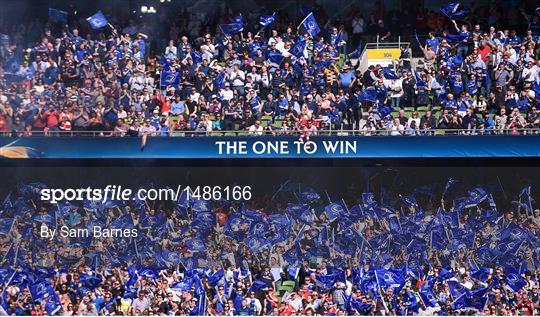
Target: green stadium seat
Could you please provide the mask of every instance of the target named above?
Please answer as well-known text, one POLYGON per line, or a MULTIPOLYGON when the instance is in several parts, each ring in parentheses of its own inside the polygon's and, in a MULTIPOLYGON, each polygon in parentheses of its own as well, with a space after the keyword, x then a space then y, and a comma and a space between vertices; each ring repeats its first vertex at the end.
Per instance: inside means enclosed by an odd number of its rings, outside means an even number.
POLYGON ((296 285, 296 281, 288 280, 287 281, 283 281, 282 286, 289 286, 293 288, 293 290, 296 285))

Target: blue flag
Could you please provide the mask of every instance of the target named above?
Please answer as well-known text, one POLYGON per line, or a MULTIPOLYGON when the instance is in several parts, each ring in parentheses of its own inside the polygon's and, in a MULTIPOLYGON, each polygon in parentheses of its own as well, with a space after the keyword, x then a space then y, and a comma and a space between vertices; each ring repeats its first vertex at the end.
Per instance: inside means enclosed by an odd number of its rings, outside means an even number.
POLYGON ((385 79, 392 80, 396 80, 400 78, 399 75, 396 74, 394 70, 393 70, 388 67, 383 67, 382 69, 385 79))
POLYGON ((419 294, 420 298, 426 307, 435 307, 437 304, 437 300, 435 296, 431 290, 429 289, 421 289, 423 290, 419 290, 419 294))
POLYGON ((517 292, 523 288, 527 283, 515 268, 507 268, 506 271, 506 278, 507 286, 511 291, 516 292, 517 292))
POLYGON ((259 23, 265 27, 271 24, 275 21, 276 17, 276 12, 272 13, 274 14, 268 15, 262 15, 259 19, 259 23))
POLYGON ((54 8, 48 8, 49 19, 54 22, 60 22, 67 23, 68 21, 68 13, 64 11, 59 10, 54 8))
POLYGON ((167 86, 178 87, 180 80, 180 74, 177 72, 169 72, 165 71, 161 73, 160 81, 160 85, 163 86, 167 86))
POLYGON ((289 49, 289 53, 290 53, 298 58, 302 57, 306 44, 306 42, 302 39, 298 39, 295 44, 289 49))
POLYGON ((343 200, 336 202, 330 204, 325 207, 325 212, 329 221, 331 222, 341 217, 345 217, 347 213, 347 209, 345 205, 343 200))
POLYGON ((108 25, 110 23, 109 22, 105 16, 100 10, 93 15, 87 18, 87 20, 93 29, 99 29, 104 27, 108 25))
POLYGON ((394 272, 385 269, 381 269, 379 270, 375 270, 375 275, 377 279, 377 283, 379 284, 381 288, 396 288, 400 289, 404 286, 405 282, 405 279, 394 272))
POLYGON ((8 235, 11 231, 14 221, 14 219, 12 218, 3 218, 1 219, 0 220, 0 234, 4 235, 8 235))
POLYGON ((452 304, 452 308, 454 309, 473 308, 482 311, 484 308, 489 298, 489 297, 485 296, 489 288, 490 287, 479 289, 471 293, 465 293, 457 298, 452 304))
POLYGON ((489 275, 493 274, 493 270, 489 268, 486 268, 482 267, 472 273, 471 276, 472 277, 481 281, 484 282, 488 279, 489 275))
POLYGON ((220 27, 221 31, 226 35, 232 35, 243 31, 243 25, 242 23, 234 22, 235 23, 225 24, 221 24, 220 27))
POLYGON ((440 11, 446 16, 451 19, 457 19, 467 17, 465 16, 469 14, 469 9, 465 7, 460 8, 461 4, 458 2, 456 3, 451 3, 445 6, 440 7, 440 11))
POLYGON ((85 274, 81 274, 80 277, 80 281, 84 287, 88 288, 89 290, 93 290, 99 287, 102 281, 102 279, 98 277, 91 275, 85 274))
POLYGON ((193 61, 194 64, 198 64, 202 63, 203 60, 202 55, 199 51, 193 50, 191 53, 191 57, 193 61))
POLYGON ((220 281, 224 278, 224 269, 222 268, 220 269, 209 276, 208 279, 211 285, 215 287, 216 286, 217 286, 220 281))
POLYGON ((278 65, 282 63, 284 59, 284 57, 279 51, 275 52, 273 51, 269 51, 267 55, 267 59, 271 62, 278 65))
POLYGON ((42 280, 30 286, 29 289, 33 300, 42 304, 49 315, 52 315, 59 311, 62 307, 60 302, 58 296, 48 281, 42 280))
POLYGON ((464 294, 469 294, 470 292, 470 290, 464 285, 456 281, 451 280, 447 282, 448 284, 451 295, 456 298, 461 296, 464 294))
POLYGON ((31 183, 26 184, 22 182, 19 182, 17 186, 18 189, 20 194, 24 197, 30 199, 36 199, 40 197, 41 195, 41 190, 48 188, 45 184, 37 182, 31 183))
POLYGON ((175 290, 184 291, 182 292, 190 291, 194 283, 194 279, 191 277, 186 277, 181 280, 181 281, 174 284, 173 285, 171 288, 174 290, 175 290))
POLYGON ((250 287, 248 291, 250 292, 254 292, 259 291, 268 287, 268 286, 265 281, 259 280, 255 280, 251 286, 250 287))
POLYGON ((337 272, 338 273, 326 274, 316 274, 316 278, 317 284, 324 288, 329 289, 333 287, 336 282, 340 281, 343 275, 343 273, 337 272))
POLYGON ((48 212, 42 213, 39 214, 34 217, 34 221, 38 223, 43 223, 53 227, 56 227, 57 223, 57 218, 56 213, 53 209, 48 212))
POLYGON ((528 187, 523 188, 519 195, 519 199, 527 214, 532 214, 533 210, 532 204, 533 200, 531 197, 531 186, 526 186, 528 187))
POLYGON ((466 202, 465 208, 468 208, 476 206, 481 203, 488 198, 488 194, 486 190, 479 186, 477 186, 470 191, 466 202))
POLYGON ((305 28, 307 33, 312 37, 315 37, 320 31, 320 29, 316 20, 312 12, 311 11, 301 23, 305 28))
POLYGON ((377 101, 377 90, 373 87, 368 87, 362 91, 359 97, 359 101, 364 101, 373 102, 373 103, 377 101))
POLYGON ((300 192, 300 198, 303 202, 308 203, 312 203, 320 199, 320 195, 312 189, 310 188, 305 188, 304 190, 300 192))

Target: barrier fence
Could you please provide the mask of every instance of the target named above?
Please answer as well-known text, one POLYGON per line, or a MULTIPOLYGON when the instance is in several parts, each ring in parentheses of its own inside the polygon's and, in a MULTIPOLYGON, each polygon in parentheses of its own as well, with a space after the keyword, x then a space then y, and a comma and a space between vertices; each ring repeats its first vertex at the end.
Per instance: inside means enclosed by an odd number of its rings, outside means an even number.
POLYGON ((483 135, 536 135, 540 134, 540 128, 531 128, 527 129, 493 129, 489 130, 483 129, 428 129, 412 131, 399 131, 386 129, 372 130, 368 129, 346 130, 348 129, 334 130, 319 130, 315 132, 291 131, 272 131, 252 132, 244 130, 218 131, 175 131, 164 133, 157 132, 153 133, 141 133, 133 134, 117 131, 33 131, 29 133, 23 132, 1 132, 0 136, 5 137, 82 137, 137 137, 145 135, 155 137, 205 137, 210 136, 214 137, 225 136, 252 136, 256 137, 265 136, 349 136, 436 136, 453 135, 460 136, 483 135))

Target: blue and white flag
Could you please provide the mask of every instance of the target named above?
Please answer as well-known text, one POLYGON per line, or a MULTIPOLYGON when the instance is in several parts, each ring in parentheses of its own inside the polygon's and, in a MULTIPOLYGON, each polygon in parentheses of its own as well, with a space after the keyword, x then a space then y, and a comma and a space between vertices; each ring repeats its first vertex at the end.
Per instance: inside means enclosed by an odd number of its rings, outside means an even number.
POLYGON ((451 295, 456 298, 461 296, 464 294, 469 294, 470 292, 470 290, 464 285, 459 282, 452 280, 451 280, 447 282, 451 295))
POLYGON ((271 24, 275 21, 276 17, 276 12, 272 13, 274 14, 268 15, 264 15, 260 16, 259 21, 259 23, 265 27, 271 24))
POLYGON ((400 276, 394 272, 385 269, 381 269, 379 270, 375 270, 375 275, 378 283, 380 287, 384 289, 389 288, 396 288, 400 289, 404 286, 405 282, 405 281, 402 276, 400 276))
POLYGON ((479 280, 483 282, 487 281, 487 280, 492 273, 493 275, 493 269, 489 268, 486 268, 482 267, 475 271, 471 274, 471 277, 479 280))
POLYGON ((272 63, 279 65, 282 63, 285 57, 278 51, 274 52, 275 51, 269 51, 267 54, 267 60, 271 62, 272 63))
POLYGON ((233 22, 235 23, 224 24, 220 25, 220 28, 223 34, 228 35, 232 35, 243 31, 243 24, 238 22, 233 22))
POLYGON ((331 39, 330 40, 331 45, 335 47, 336 48, 340 46, 344 45, 345 41, 343 41, 343 37, 341 29, 336 35, 331 35, 331 39))
POLYGON ((60 310, 62 306, 59 300, 58 296, 48 281, 42 280, 30 286, 29 289, 33 300, 42 304, 49 315, 53 315, 60 310))
POLYGON ((521 204, 524 208, 527 213, 528 214, 532 214, 533 210, 532 204, 533 200, 531 197, 531 186, 525 186, 527 187, 523 188, 519 195, 519 200, 521 204))
POLYGON ((467 16, 469 12, 469 9, 465 7, 460 8, 461 4, 458 2, 454 3, 451 3, 445 6, 440 7, 440 11, 446 16, 451 19, 459 19, 463 18, 467 16))
POLYGON ((48 188, 45 184, 37 182, 31 183, 26 184, 22 182, 19 182, 17 186, 19 192, 23 197, 31 199, 36 199, 40 197, 41 195, 41 190, 48 188))
POLYGON ((316 281, 318 285, 319 286, 323 288, 330 289, 334 286, 335 283, 341 280, 343 276, 343 272, 335 272, 337 273, 327 274, 316 274, 316 281))
POLYGON ((343 200, 336 202, 330 204, 325 207, 325 213, 329 221, 331 222, 341 217, 345 217, 348 214, 347 209, 343 200))
POLYGON ((89 23, 93 29, 99 29, 104 27, 108 25, 110 23, 109 22, 105 16, 100 10, 93 15, 89 17, 86 19, 89 23))
POLYGON ((313 14, 313 12, 310 12, 304 19, 301 23, 301 25, 303 25, 306 30, 306 31, 311 37, 315 37, 320 31, 320 29, 316 20, 313 14))
POLYGON ((394 70, 393 70, 388 67, 383 67, 382 69, 384 76, 385 79, 392 80, 396 80, 400 78, 400 76, 396 74, 394 70))
POLYGON ((306 203, 312 203, 320 199, 320 195, 312 189, 310 188, 305 188, 299 193, 300 197, 301 200, 306 203))
POLYGON ((170 86, 174 87, 178 87, 180 80, 180 74, 177 72, 168 72, 164 71, 161 75, 160 80, 160 85, 169 87, 170 86))
POLYGON ((372 102, 374 103, 377 102, 377 90, 373 87, 368 87, 362 91, 359 97, 359 101, 363 101, 372 102))
POLYGON ((37 214, 39 215, 34 216, 34 221, 38 223, 45 224, 46 224, 52 227, 56 227, 57 223, 57 217, 56 213, 54 209, 51 210, 51 211, 43 213, 37 214))
POLYGON ((295 44, 289 49, 289 53, 293 55, 298 58, 302 57, 303 55, 306 44, 306 43, 304 40, 300 39, 298 40, 297 40, 295 44))
POLYGON ((64 11, 59 10, 54 8, 48 8, 48 11, 49 19, 54 22, 60 22, 67 23, 68 21, 68 13, 64 11))
POLYGON ((435 296, 431 290, 429 289, 422 289, 421 291, 420 289, 418 295, 419 293, 420 298, 426 307, 433 307, 437 306, 437 300, 435 296))
POLYGON ((102 279, 98 277, 92 275, 86 274, 81 274, 80 277, 80 281, 84 287, 88 288, 89 290, 93 290, 99 287, 102 281, 102 279))
POLYGON ((8 235, 11 231, 14 221, 14 219, 12 218, 3 218, 1 219, 0 220, 0 234, 4 235, 8 235))
POLYGON ((477 186, 470 191, 466 202, 465 208, 468 208, 476 206, 481 203, 488 198, 488 194, 486 190, 479 186, 477 186))
POLYGON ((506 277, 507 287, 510 291, 517 292, 526 285, 527 285, 527 283, 515 268, 507 268, 506 271, 506 277))

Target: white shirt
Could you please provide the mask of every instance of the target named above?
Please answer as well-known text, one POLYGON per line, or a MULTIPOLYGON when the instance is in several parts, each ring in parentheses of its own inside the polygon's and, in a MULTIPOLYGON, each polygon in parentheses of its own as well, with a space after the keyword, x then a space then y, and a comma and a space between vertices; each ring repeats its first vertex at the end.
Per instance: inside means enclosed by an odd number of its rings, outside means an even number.
POLYGON ((230 89, 223 89, 222 91, 221 89, 220 95, 222 100, 230 101, 234 96, 234 92, 230 89))
POLYGON ((263 127, 259 125, 258 129, 255 125, 252 125, 249 129, 249 134, 254 134, 259 135, 259 136, 263 134, 263 127))

